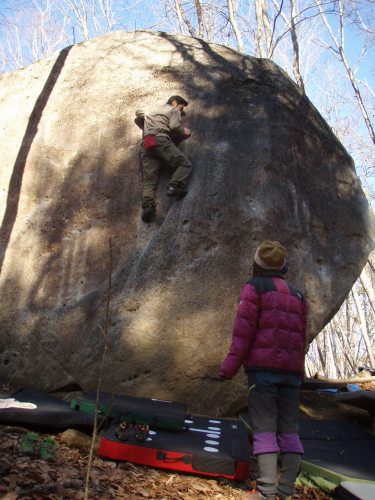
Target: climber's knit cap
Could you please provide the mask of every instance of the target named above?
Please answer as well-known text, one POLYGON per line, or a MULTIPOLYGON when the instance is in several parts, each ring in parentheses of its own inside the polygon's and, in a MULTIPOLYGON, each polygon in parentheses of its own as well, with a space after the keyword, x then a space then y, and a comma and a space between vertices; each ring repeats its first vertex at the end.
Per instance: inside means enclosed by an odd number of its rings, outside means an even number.
POLYGON ((262 268, 266 270, 271 270, 280 271, 284 266, 286 262, 286 250, 284 246, 282 246, 280 242, 276 241, 272 241, 266 240, 261 243, 258 247, 254 258, 255 262, 262 268))

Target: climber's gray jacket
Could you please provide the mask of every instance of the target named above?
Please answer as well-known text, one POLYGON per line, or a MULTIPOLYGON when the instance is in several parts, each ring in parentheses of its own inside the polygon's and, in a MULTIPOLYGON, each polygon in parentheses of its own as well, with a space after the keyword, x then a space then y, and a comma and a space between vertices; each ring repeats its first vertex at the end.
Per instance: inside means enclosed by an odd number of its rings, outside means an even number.
POLYGON ((170 138, 172 132, 176 132, 179 134, 183 134, 184 130, 181 126, 181 113, 179 109, 168 104, 165 104, 152 109, 148 112, 146 112, 142 109, 136 110, 136 123, 144 119, 143 132, 143 136, 150 135, 162 136, 170 138))

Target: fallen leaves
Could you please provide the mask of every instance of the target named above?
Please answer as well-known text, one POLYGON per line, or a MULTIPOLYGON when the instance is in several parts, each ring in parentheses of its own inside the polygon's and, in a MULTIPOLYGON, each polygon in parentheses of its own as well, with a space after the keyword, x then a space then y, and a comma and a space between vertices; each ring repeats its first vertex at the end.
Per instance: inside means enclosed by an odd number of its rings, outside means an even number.
MULTIPOLYGON (((54 437, 58 445, 56 462, 46 462, 37 458, 26 457, 17 448, 18 440, 28 431, 24 429, 7 426, 0 426, 0 500, 58 500, 62 499, 84 500, 84 486, 88 460, 87 440, 80 435, 75 448, 70 443, 74 432, 67 435, 60 434, 54 437)), ((244 491, 253 485, 255 467, 252 467, 253 476, 247 485, 241 484, 223 479, 213 479, 139 466, 126 462, 117 463, 94 457, 90 474, 89 498, 104 500, 120 499, 133 500, 240 500, 244 498, 244 491)), ((300 488, 294 498, 302 500, 326 500, 330 498, 318 490, 300 488)))
MULTIPOLYGON (((72 436, 77 437, 74 432, 55 436, 58 445, 56 462, 46 462, 37 458, 26 457, 17 448, 18 441, 27 431, 23 429, 0 425, 0 441, 1 445, 0 466, 1 477, 0 482, 0 496, 1 500, 32 499, 46 499, 53 500, 66 498, 79 500, 84 498, 84 481, 88 460, 87 442, 81 435, 75 442, 78 447, 69 446, 66 442, 72 442, 72 436)), ((206 480, 186 475, 181 475, 126 463, 118 463, 102 460, 95 456, 90 473, 90 498, 100 498, 101 500, 125 498, 129 500, 151 499, 160 500, 193 500, 215 498, 223 500, 236 500, 241 498, 243 492, 229 485, 219 486, 216 481, 206 480)))
POLYGON ((375 391, 375 381, 373 380, 369 380, 371 381, 364 382, 360 384, 361 389, 364 390, 371 391, 375 391))

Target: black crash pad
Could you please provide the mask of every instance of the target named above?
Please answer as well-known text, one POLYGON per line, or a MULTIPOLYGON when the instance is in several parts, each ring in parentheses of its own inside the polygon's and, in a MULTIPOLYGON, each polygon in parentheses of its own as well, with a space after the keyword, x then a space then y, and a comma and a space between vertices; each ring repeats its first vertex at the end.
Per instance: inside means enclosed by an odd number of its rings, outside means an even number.
POLYGON ((59 431, 71 428, 90 431, 93 427, 93 414, 84 413, 78 412, 70 408, 70 404, 62 400, 46 394, 34 388, 23 388, 9 396, 19 401, 31 403, 38 405, 36 409, 21 409, 17 408, 2 409, 0 412, 0 424, 7 425, 16 425, 28 428, 43 431, 41 430, 59 431))
MULTIPOLYGON (((304 450, 301 470, 313 475, 319 475, 337 484, 346 479, 375 482, 375 437, 365 431, 353 422, 342 420, 331 420, 299 419, 299 433, 304 450)), ((251 434, 248 414, 241 414, 240 418, 245 424, 251 434)))
POLYGON ((347 392, 348 390, 347 385, 339 382, 330 382, 317 379, 305 379, 301 386, 301 390, 308 391, 318 391, 322 389, 334 389, 338 392, 347 392))
POLYGON ((363 481, 375 481, 375 438, 353 422, 342 420, 328 420, 300 419, 300 436, 304 449, 303 464, 302 469, 308 472, 320 472, 321 476, 331 480, 335 477, 338 483, 347 478, 363 481), (328 471, 332 472, 334 476, 325 473, 328 471))
POLYGON ((367 410, 371 413, 375 414, 375 391, 357 390, 359 391, 355 391, 346 393, 335 394, 334 399, 338 402, 350 405, 367 410))
POLYGON ((372 436, 359 426, 350 421, 330 419, 331 420, 321 420, 306 418, 301 418, 299 421, 299 433, 301 440, 314 440, 333 441, 342 440, 346 441, 359 440, 368 440, 372 436))
MULTIPOLYGON (((113 394, 101 392, 99 399, 99 408, 102 414, 111 418, 115 418, 120 416, 129 421, 135 423, 143 423, 153 427, 170 430, 179 431, 185 427, 186 405, 182 403, 151 398, 129 396, 113 394)), ((70 406, 74 409, 81 412, 91 412, 95 411, 97 393, 92 391, 79 398, 72 400, 70 406)))

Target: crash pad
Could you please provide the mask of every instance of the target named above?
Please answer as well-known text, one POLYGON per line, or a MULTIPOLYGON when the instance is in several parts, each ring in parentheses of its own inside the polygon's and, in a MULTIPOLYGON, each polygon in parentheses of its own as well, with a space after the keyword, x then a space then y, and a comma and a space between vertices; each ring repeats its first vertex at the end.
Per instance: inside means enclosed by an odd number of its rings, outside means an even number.
POLYGON ((358 425, 350 421, 337 419, 319 420, 311 418, 301 418, 299 421, 299 433, 301 440, 306 441, 306 440, 333 441, 359 441, 363 440, 366 441, 372 436, 358 425))
POLYGON ((346 404, 357 407, 362 409, 367 410, 372 418, 372 433, 375 437, 375 391, 358 390, 353 392, 340 394, 335 394, 335 400, 341 403, 346 404))
MULTIPOLYGON (((18 401, 32 403, 36 405, 36 409, 27 409, 13 408, 5 409, 0 412, 0 424, 7 425, 16 425, 41 431, 45 430, 54 431, 64 430, 70 428, 92 431, 94 418, 92 414, 78 412, 70 408, 69 403, 33 388, 25 388, 17 391, 10 396, 18 401)), ((103 417, 99 417, 99 421, 103 417)))
POLYGON ((306 379, 301 386, 301 390, 312 391, 317 391, 321 389, 331 389, 337 392, 341 392, 341 391, 345 392, 348 390, 346 384, 338 382, 330 382, 317 379, 306 379))
POLYGON ((301 468, 302 471, 306 471, 310 474, 317 474, 324 478, 339 485, 343 480, 369 481, 375 483, 375 440, 371 441, 367 440, 359 439, 324 440, 320 439, 313 440, 301 439, 304 449, 304 453, 301 468))
POLYGON ((242 422, 236 419, 227 419, 203 417, 190 415, 185 421, 184 429, 178 432, 150 427, 148 438, 140 441, 135 435, 129 434, 125 440, 120 439, 117 432, 119 421, 112 424, 100 441, 99 455, 104 458, 117 461, 128 461, 134 463, 183 472, 240 480, 245 480, 249 474, 249 445, 246 430, 242 422))
POLYGON ((336 495, 338 499, 347 500, 375 500, 375 485, 373 484, 360 483, 356 482, 343 481, 340 485, 335 491, 335 495, 336 495))
MULTIPOLYGON (((121 416, 126 420, 133 423, 143 423, 158 428, 177 431, 181 430, 185 427, 186 405, 182 403, 165 400, 160 400, 153 398, 138 397, 113 394, 102 392, 99 395, 99 410, 102 414, 111 418, 115 418, 121 416)), ((72 409, 82 412, 94 413, 96 406, 96 401, 97 395, 94 390, 84 395, 71 401, 70 405, 72 409)))
POLYGON ((347 392, 345 393, 339 393, 334 396, 335 400, 339 402, 367 410, 371 413, 375 413, 375 391, 358 390, 360 391, 347 392))
MULTIPOLYGON (((313 476, 319 476, 337 485, 346 480, 350 480, 375 483, 375 438, 353 422, 342 420, 330 420, 300 419, 299 432, 304 451, 301 470, 313 476)), ((242 414, 238 417, 243 421, 250 434, 252 433, 248 415, 242 414)))

